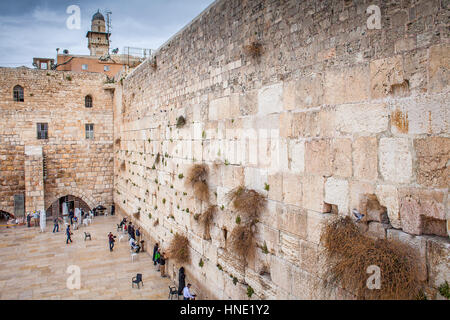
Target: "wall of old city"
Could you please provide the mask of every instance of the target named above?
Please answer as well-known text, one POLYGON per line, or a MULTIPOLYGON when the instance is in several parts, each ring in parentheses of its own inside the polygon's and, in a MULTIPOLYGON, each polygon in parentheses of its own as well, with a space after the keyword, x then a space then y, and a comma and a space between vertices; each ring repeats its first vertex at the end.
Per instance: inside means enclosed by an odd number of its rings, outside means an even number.
POLYGON ((104 89, 106 76, 101 74, 52 71, 23 68, 0 68, 0 209, 14 214, 14 194, 26 194, 27 212, 38 207, 32 197, 36 197, 39 203, 43 202, 46 209, 60 197, 68 195, 79 197, 91 207, 101 204, 110 206, 112 202, 113 172, 113 116, 112 106, 113 96, 112 91, 104 89), (48 123, 48 140, 37 140, 37 123, 48 123), (24 89, 24 102, 13 101, 13 87, 20 84, 24 89), (94 140, 87 140, 85 136, 85 127, 87 123, 94 123, 94 140), (85 95, 91 95, 93 99, 93 108, 85 108, 85 95), (45 178, 43 170, 44 160, 47 170, 45 178))
MULTIPOLYGON (((429 297, 436 298, 436 288, 449 278, 450 255, 448 198, 450 145, 448 123, 450 45, 445 5, 439 0, 397 1, 252 1, 229 0, 216 2, 157 51, 155 60, 149 59, 117 85, 115 100, 115 174, 114 199, 121 214, 131 215, 140 211, 140 219, 131 218, 145 228, 149 240, 158 241, 166 251, 175 232, 185 234, 190 240, 191 263, 186 265, 187 281, 194 283, 202 298, 245 299, 248 284, 255 290, 254 298, 285 299, 352 298, 353 294, 340 288, 324 289, 320 236, 322 223, 334 214, 347 215, 355 208, 368 214, 361 226, 370 236, 401 240, 419 252, 421 273, 429 297), (257 240, 260 247, 267 246, 268 251, 257 249, 254 258, 244 263, 232 253, 226 238, 236 226, 236 214, 224 195, 241 184, 267 195, 268 202, 257 226, 257 240), (210 240, 203 240, 203 229, 193 216, 204 211, 207 204, 195 198, 191 188, 184 183, 188 170, 195 162, 209 165, 210 201, 221 208, 214 219, 210 240), (372 4, 381 7, 381 29, 369 29, 367 9, 372 4), (368 213, 368 200, 387 208, 388 220, 368 213), (180 128, 175 127, 180 114, 186 118, 186 124, 180 128), (269 274, 259 275, 264 267, 269 274)), ((180 265, 170 260, 169 275, 175 278, 180 265)))

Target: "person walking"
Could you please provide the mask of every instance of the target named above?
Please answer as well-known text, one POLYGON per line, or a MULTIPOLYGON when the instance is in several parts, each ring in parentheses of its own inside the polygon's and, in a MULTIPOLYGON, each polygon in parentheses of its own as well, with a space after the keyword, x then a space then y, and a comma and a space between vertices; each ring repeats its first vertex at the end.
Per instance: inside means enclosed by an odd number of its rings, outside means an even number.
POLYGON ((110 232, 108 235, 109 243, 110 252, 111 252, 113 251, 115 240, 113 239, 117 237, 115 236, 110 232))
POLYGON ((165 253, 166 252, 163 252, 160 257, 160 263, 159 261, 160 267, 161 277, 166 277, 165 272, 165 268, 167 257, 165 253))
POLYGON ((66 231, 66 237, 67 235, 66 244, 70 243, 69 242, 69 240, 72 244, 72 240, 71 237, 72 233, 70 229, 70 225, 68 225, 66 231))
POLYGON ((54 224, 53 232, 54 234, 56 229, 56 232, 59 232, 59 221, 58 217, 55 217, 54 222, 53 220, 54 224))
POLYGON ((156 255, 158 251, 159 246, 158 243, 155 243, 155 246, 154 246, 152 259, 154 263, 155 266, 157 263, 156 255))

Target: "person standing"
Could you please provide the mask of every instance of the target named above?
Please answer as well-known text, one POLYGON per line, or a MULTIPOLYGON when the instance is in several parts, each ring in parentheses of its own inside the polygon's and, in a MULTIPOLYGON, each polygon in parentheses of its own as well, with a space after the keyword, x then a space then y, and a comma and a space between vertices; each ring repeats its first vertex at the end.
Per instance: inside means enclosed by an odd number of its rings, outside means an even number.
POLYGON ((108 235, 109 243, 110 252, 112 252, 114 247, 114 242, 116 241, 113 239, 117 237, 115 236, 110 232, 108 235))
POLYGON ((185 286, 185 272, 184 267, 181 267, 179 270, 179 282, 178 291, 178 295, 182 295, 183 294, 183 290, 185 286))
POLYGON ((72 224, 73 226, 73 220, 74 214, 73 210, 70 210, 69 217, 71 226, 72 224))
POLYGON ((59 232, 59 221, 57 216, 54 220, 54 225, 53 232, 54 234, 56 229, 56 232, 59 232))
POLYGON ((158 249, 155 256, 156 262, 158 266, 157 271, 160 272, 160 259, 161 255, 160 248, 158 248, 158 249))
POLYGON ((158 251, 158 243, 155 243, 155 246, 154 246, 152 259, 154 263, 155 266, 157 263, 156 255, 158 251))
POLYGON ((167 257, 164 251, 161 255, 159 265, 160 263, 160 267, 161 277, 166 277, 165 272, 165 268, 167 257))
POLYGON ((140 227, 139 227, 135 230, 135 234, 136 238, 135 238, 138 244, 139 243, 140 243, 141 234, 140 231, 140 227))
POLYGON ((70 243, 69 242, 69 240, 72 244, 72 240, 71 237, 72 233, 70 229, 70 225, 68 225, 66 231, 66 237, 67 235, 66 244, 70 243))
POLYGON ((29 211, 27 214, 26 220, 27 218, 27 227, 30 228, 31 226, 31 215, 29 211))

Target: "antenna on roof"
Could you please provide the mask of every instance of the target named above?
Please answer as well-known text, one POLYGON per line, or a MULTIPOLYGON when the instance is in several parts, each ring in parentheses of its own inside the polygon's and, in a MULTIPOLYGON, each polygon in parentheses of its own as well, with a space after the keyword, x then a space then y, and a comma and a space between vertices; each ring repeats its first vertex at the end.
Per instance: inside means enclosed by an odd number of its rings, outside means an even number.
POLYGON ((106 9, 106 15, 107 19, 106 24, 107 28, 108 50, 108 55, 109 53, 111 40, 110 39, 110 35, 112 28, 112 21, 111 19, 112 11, 111 11, 108 9, 106 9))

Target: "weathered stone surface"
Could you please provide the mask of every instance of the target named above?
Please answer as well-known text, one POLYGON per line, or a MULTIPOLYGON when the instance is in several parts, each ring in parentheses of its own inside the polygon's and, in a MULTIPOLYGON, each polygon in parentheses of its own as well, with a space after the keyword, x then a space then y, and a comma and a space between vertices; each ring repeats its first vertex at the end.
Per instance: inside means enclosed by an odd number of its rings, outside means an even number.
POLYGON ((369 96, 369 79, 366 75, 370 72, 368 66, 360 65, 345 70, 344 72, 341 70, 330 70, 325 73, 324 96, 325 104, 331 104, 331 105, 363 101, 367 100, 369 96))
POLYGON ((348 181, 340 179, 328 178, 325 185, 325 198, 324 200, 326 203, 333 204, 338 206, 338 211, 344 215, 347 215, 348 211, 349 195, 349 188, 348 181))
POLYGON ((418 183, 428 187, 436 187, 441 188, 449 186, 450 178, 450 169, 448 162, 450 159, 450 138, 438 137, 429 137, 431 138, 418 139, 414 140, 414 144, 417 160, 417 179, 418 183))
POLYGON ((324 206, 324 195, 325 179, 320 176, 305 176, 303 182, 304 180, 303 189, 303 196, 302 203, 304 208, 318 212, 324 212, 325 207, 324 206))
MULTIPOLYGON (((416 235, 421 235, 424 231, 424 224, 428 218, 429 219, 441 221, 441 224, 445 226, 446 217, 445 206, 445 200, 446 202, 445 194, 441 191, 432 191, 410 188, 412 189, 402 189, 399 191, 400 205, 400 215, 402 224, 402 228, 405 232, 416 235)), ((442 236, 446 236, 445 227, 442 231, 443 234, 437 234, 442 236)))
POLYGON ((283 199, 284 203, 298 206, 302 206, 302 193, 303 195, 302 186, 302 180, 301 176, 297 175, 289 174, 285 174, 283 177, 283 199))
POLYGON ((450 83, 449 78, 450 80, 449 68, 450 70, 450 45, 445 44, 434 46, 429 49, 429 65, 428 69, 429 75, 429 92, 440 92, 444 91, 449 88, 450 83))
POLYGON ((354 177, 365 180, 376 180, 378 176, 378 145, 376 137, 360 137, 354 141, 353 146, 353 151, 354 177))
POLYGON ((380 133, 386 131, 388 128, 389 117, 388 116, 388 110, 385 104, 344 104, 346 105, 341 105, 336 108, 335 118, 335 130, 336 130, 345 134, 351 134, 356 133, 364 135, 380 133))
POLYGON ((432 238, 427 240, 427 253, 428 271, 429 283, 435 288, 437 288, 446 281, 449 282, 450 280, 450 243, 448 239, 443 240, 439 238, 432 238))
POLYGON ((382 98, 388 96, 392 91, 392 86, 394 85, 403 83, 404 81, 403 65, 402 56, 398 55, 399 56, 395 56, 383 59, 375 60, 370 63, 371 92, 371 99, 377 99, 382 98))
POLYGON ((307 213, 305 210, 298 208, 294 206, 286 206, 277 217, 277 228, 283 231, 288 232, 292 234, 301 239, 307 239, 307 213))
POLYGON ((409 141, 406 139, 381 138, 379 144, 379 164, 380 172, 385 181, 396 183, 409 183, 412 177, 412 158, 410 150, 409 141))
POLYGON ((390 222, 393 227, 398 229, 401 228, 401 222, 399 213, 400 207, 400 200, 398 194, 398 189, 391 185, 378 185, 376 189, 376 193, 379 203, 383 206, 387 208, 387 212, 390 222))
POLYGON ((388 229, 386 232, 388 240, 395 240, 407 245, 412 249, 414 254, 416 254, 418 261, 417 265, 419 273, 419 280, 426 281, 428 277, 426 260, 427 248, 427 239, 422 236, 415 236, 407 234, 399 230, 392 229, 388 229))
POLYGON ((283 87, 282 83, 278 83, 270 86, 265 87, 259 90, 258 95, 258 115, 267 115, 273 113, 277 113, 282 111, 283 105, 283 87))

